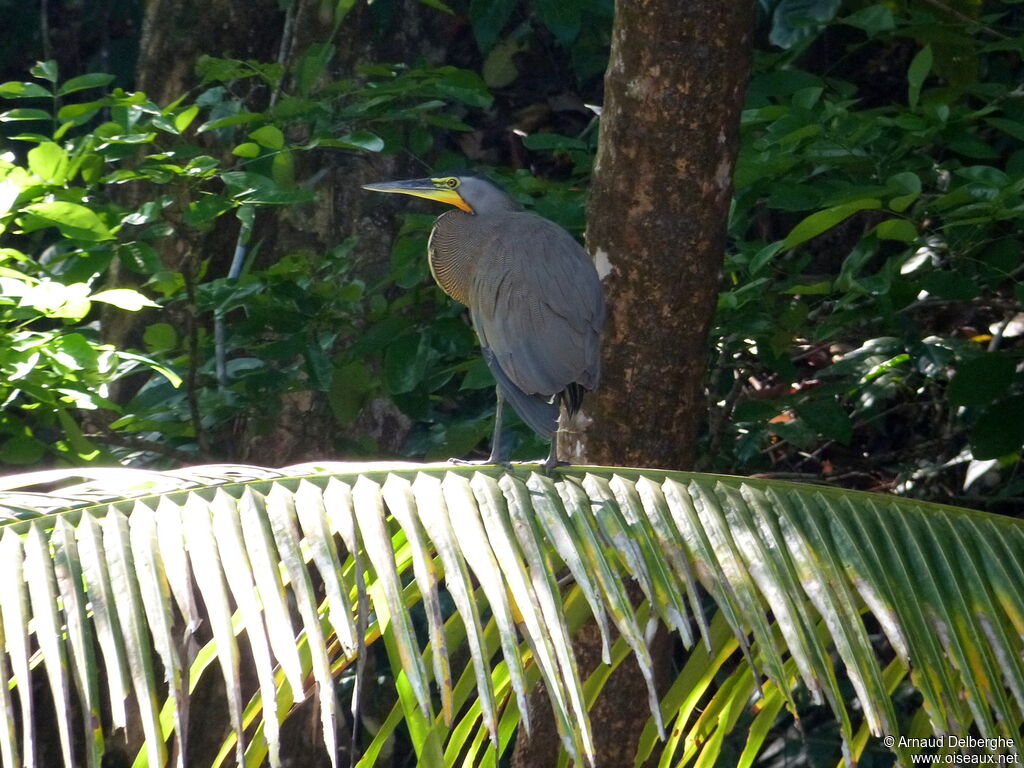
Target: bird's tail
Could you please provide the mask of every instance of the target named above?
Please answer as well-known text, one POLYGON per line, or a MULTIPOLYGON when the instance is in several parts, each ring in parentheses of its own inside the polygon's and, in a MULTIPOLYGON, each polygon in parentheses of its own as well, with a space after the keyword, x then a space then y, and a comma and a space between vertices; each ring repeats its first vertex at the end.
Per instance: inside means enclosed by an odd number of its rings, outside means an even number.
POLYGON ((572 417, 579 411, 582 405, 583 396, 587 390, 579 383, 573 382, 568 385, 559 396, 565 405, 568 416, 572 417))
POLYGON ((496 380, 498 387, 505 399, 525 423, 541 437, 550 440, 557 429, 560 409, 558 397, 548 399, 541 396, 528 394, 513 383, 497 363, 492 353, 485 349, 484 354, 485 360, 496 380))
POLYGON ((529 395, 514 387, 510 390, 502 389, 506 399, 526 424, 544 439, 550 440, 558 427, 559 409, 559 402, 557 397, 551 402, 538 395, 529 395))

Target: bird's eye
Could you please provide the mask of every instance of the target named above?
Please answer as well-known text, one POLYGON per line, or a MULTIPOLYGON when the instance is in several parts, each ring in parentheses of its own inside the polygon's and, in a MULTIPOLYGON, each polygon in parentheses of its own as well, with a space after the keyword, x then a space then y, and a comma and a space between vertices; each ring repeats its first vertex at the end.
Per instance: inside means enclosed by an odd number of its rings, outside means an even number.
POLYGON ((445 180, 446 186, 452 189, 458 188, 459 183, 458 179, 454 178, 449 178, 445 180))

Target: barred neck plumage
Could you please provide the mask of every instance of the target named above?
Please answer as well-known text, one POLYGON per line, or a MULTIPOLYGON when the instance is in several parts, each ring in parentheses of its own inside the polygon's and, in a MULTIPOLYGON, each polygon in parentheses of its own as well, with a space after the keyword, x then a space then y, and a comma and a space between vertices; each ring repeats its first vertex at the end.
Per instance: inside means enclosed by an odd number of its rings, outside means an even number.
POLYGON ((469 304, 469 292, 477 267, 480 253, 478 249, 469 244, 478 242, 470 233, 475 229, 476 217, 461 211, 453 210, 440 216, 435 223, 428 242, 429 267, 433 278, 446 294, 463 304, 469 304))

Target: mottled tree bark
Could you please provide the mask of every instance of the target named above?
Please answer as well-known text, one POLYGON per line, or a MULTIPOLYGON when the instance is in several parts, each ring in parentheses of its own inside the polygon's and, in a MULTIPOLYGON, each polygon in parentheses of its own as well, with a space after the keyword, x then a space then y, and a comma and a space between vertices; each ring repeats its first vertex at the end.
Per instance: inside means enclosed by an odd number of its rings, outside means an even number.
MULTIPOLYGON (((603 279, 608 307, 601 386, 585 403, 578 433, 563 434, 562 454, 575 462, 682 469, 692 466, 698 426, 704 415, 702 390, 707 356, 707 334, 716 304, 741 109, 751 54, 754 8, 752 0, 724 3, 707 0, 625 0, 617 3, 610 60, 606 75, 600 139, 588 214, 587 244, 603 279)), ((591 714, 599 768, 632 765, 640 733, 649 716, 644 685, 633 657, 612 675, 591 714)), ((513 765, 534 768, 557 765, 558 740, 541 731, 528 741, 521 732, 513 765)), ((600 655, 599 634, 589 625, 574 638, 581 668, 600 655)), ((664 631, 651 652, 662 676, 670 659, 664 631)))
POLYGON ((742 102, 752 48, 753 2, 650 0, 618 3, 605 91, 600 140, 588 214, 587 245, 604 280, 609 311, 604 340, 602 383, 584 406, 590 421, 580 442, 587 460, 592 463, 682 469, 692 466, 697 428, 704 415, 702 389, 707 354, 706 339, 716 302, 742 102))
POLYGON ((195 65, 200 55, 269 61, 276 59, 279 38, 284 16, 276 0, 256 0, 242 4, 234 0, 151 0, 147 4, 140 43, 137 84, 154 102, 162 106, 176 99, 196 84, 195 65))

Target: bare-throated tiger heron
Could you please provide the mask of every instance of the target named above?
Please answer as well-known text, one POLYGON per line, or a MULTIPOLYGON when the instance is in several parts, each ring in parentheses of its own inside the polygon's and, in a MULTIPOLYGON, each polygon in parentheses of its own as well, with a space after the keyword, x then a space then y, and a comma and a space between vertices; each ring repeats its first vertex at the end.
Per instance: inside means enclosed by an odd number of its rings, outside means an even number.
POLYGON ((447 295, 467 306, 486 362, 497 383, 497 410, 490 462, 502 462, 501 429, 503 400, 507 400, 528 426, 552 444, 546 467, 557 464, 557 432, 562 405, 569 418, 579 411, 585 391, 593 390, 599 380, 601 331, 606 313, 599 276, 586 252, 566 230, 552 222, 525 210, 496 184, 476 175, 456 175, 364 185, 367 190, 412 195, 453 205, 456 209, 442 214, 435 223, 427 246, 432 276, 447 295))

